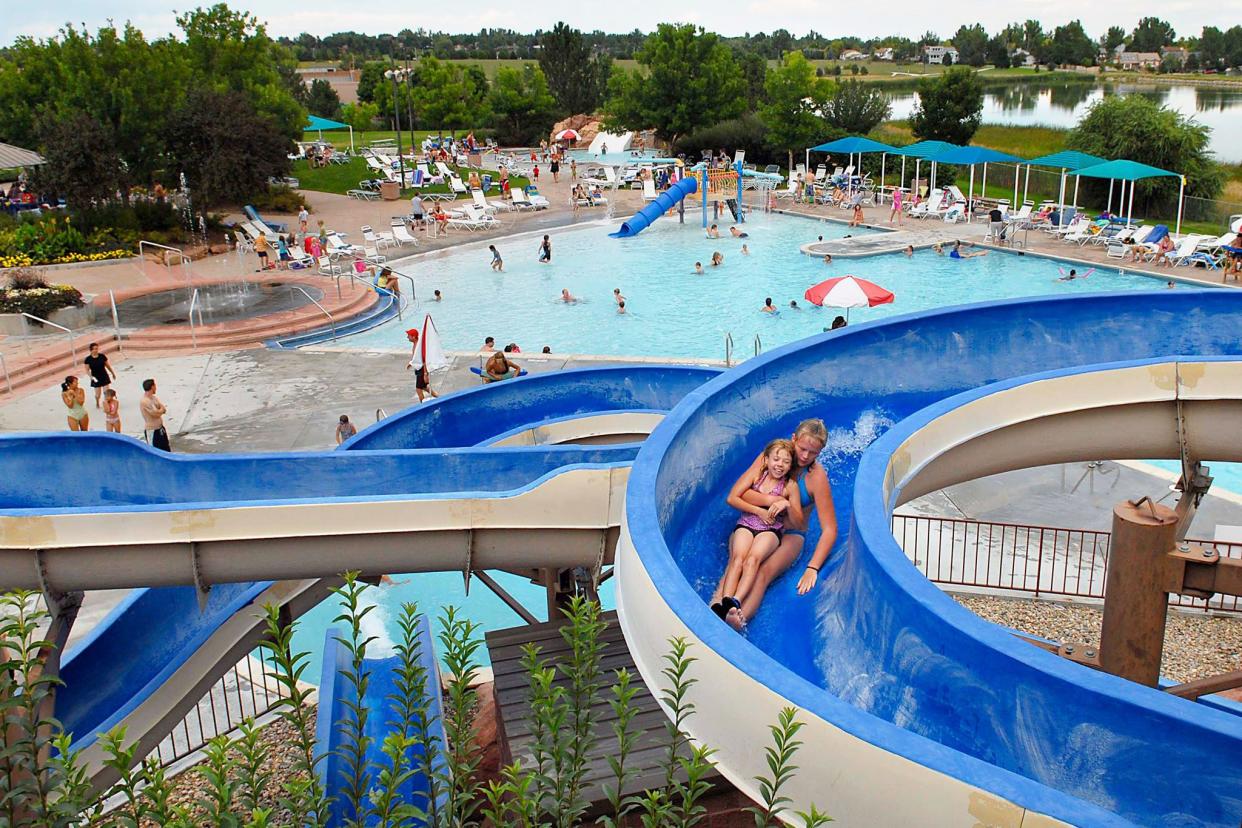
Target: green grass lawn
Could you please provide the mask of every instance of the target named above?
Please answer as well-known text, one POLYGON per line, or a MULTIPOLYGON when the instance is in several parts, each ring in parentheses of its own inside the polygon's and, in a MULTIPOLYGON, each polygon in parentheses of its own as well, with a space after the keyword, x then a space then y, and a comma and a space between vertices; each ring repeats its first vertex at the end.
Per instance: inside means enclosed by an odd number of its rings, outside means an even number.
MULTIPOLYGON (((352 158, 348 164, 332 164, 326 167, 312 169, 307 160, 300 160, 294 163, 292 175, 298 179, 303 190, 332 193, 343 195, 349 190, 356 189, 362 180, 375 177, 362 158, 352 158)), ((403 191, 403 195, 408 196, 418 193, 422 194, 447 193, 451 191, 449 184, 435 184, 416 189, 408 188, 403 191)), ((510 176, 511 186, 526 187, 530 185, 528 179, 520 176, 510 176)), ((498 170, 482 170, 482 174, 490 174, 494 183, 498 178, 498 170)), ((463 175, 463 180, 468 174, 467 170, 463 175)))
MULTIPOLYGON (((355 150, 360 151, 372 143, 383 141, 388 142, 396 142, 397 133, 393 130, 381 130, 359 131, 355 130, 353 141, 355 150)), ((323 131, 323 140, 338 149, 350 149, 349 130, 323 131)), ((438 130, 415 130, 413 134, 413 143, 417 148, 426 137, 438 137, 442 132, 438 130)), ((408 151, 411 141, 411 133, 403 128, 401 135, 401 146, 403 151, 408 151)), ((477 128, 472 131, 480 142, 493 133, 491 129, 477 128)), ((305 141, 319 140, 319 132, 309 132, 305 134, 305 141)), ((463 138, 472 130, 457 130, 457 138, 463 138)), ((449 130, 444 130, 443 134, 447 137, 451 134, 449 130)))

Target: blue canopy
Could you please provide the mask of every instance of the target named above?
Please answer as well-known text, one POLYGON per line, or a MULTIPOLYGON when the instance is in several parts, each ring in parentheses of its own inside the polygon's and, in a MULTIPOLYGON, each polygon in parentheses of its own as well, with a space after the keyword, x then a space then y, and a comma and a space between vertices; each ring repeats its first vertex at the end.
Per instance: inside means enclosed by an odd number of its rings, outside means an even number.
POLYGON ((810 151, 834 153, 844 153, 848 154, 881 152, 888 153, 897 153, 896 148, 863 136, 849 136, 810 148, 810 151))
POLYGON ((926 140, 893 150, 893 154, 928 160, 938 161, 936 156, 949 149, 959 148, 957 146, 947 142, 926 140))
POLYGON ((316 131, 346 129, 353 129, 347 124, 312 115, 308 115, 308 124, 304 127, 304 131, 316 131))
POLYGON ((1147 178, 1167 176, 1180 178, 1179 174, 1129 160, 1115 160, 1077 170, 1075 174, 1087 177, 1122 180, 1131 182, 1147 178))
POLYGON ((1027 162, 1029 165, 1059 168, 1074 171, 1104 163, 1108 160, 1085 153, 1072 150, 1063 151, 1033 159, 1027 162))
POLYGON ((974 165, 982 163, 1009 162, 1022 162, 1021 158, 989 148, 977 146, 965 146, 959 147, 951 146, 930 159, 940 163, 963 165, 974 165))

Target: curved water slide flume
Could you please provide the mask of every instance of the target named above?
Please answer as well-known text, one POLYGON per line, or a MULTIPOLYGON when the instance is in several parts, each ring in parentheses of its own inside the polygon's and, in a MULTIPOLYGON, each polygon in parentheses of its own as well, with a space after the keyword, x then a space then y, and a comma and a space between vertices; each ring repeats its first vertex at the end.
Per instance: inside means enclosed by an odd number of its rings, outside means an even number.
MULTIPOLYGON (((939 468, 945 480, 974 475, 954 463, 983 457, 1002 397, 1035 367, 1065 374, 1115 362, 1111 379, 1064 377, 1056 395, 1037 385, 1025 405, 1036 412, 1085 400, 1097 410, 1066 427, 1101 427, 1115 414, 1171 428, 1167 413, 1170 393, 1208 395, 1189 409, 1201 420, 1192 436, 1218 426, 1212 395, 1237 397, 1236 369, 1209 364, 1197 390, 1168 379, 1167 363, 1197 364, 1242 353, 1242 292, 1163 291, 1007 302, 909 316, 847 329, 773 351, 692 392, 652 434, 631 470, 618 562, 618 607, 628 643, 647 682, 657 684, 668 637, 681 634, 693 641, 699 687, 711 689, 688 724, 692 735, 718 749, 716 757, 733 784, 753 793, 755 776, 767 773, 760 749, 782 706, 796 705, 805 723, 800 770, 787 793, 802 807, 813 801, 846 825, 1237 825, 1242 817, 1242 718, 1082 668, 1028 645, 955 604, 911 567, 891 534, 889 515, 896 498, 933 485, 935 447, 946 448, 946 422, 980 441, 950 448, 939 468), (724 503, 727 487, 769 437, 788 433, 805 416, 822 416, 831 430, 826 453, 842 533, 814 595, 799 599, 791 576, 776 582, 746 638, 731 632, 704 604, 724 561, 724 530, 734 518, 724 503), (961 393, 979 398, 969 415, 957 414, 961 393), (1113 391, 1122 394, 1125 412, 1114 411, 1113 391), (1133 363, 1156 359, 1167 367, 1133 363)), ((1060 443, 1046 440, 1045 452, 1029 443, 998 466, 1057 458, 1060 443)), ((1165 436, 1129 456, 1171 456, 1177 447, 1165 436)), ((1150 432, 1132 441, 1114 433, 1099 440, 1124 455, 1150 432)), ((1228 435, 1217 435, 1210 459, 1237 459, 1238 448, 1219 456, 1228 435)), ((992 450, 1014 444, 993 438, 992 450)))
MULTIPOLYGON (((420 569, 464 566, 468 553, 479 566, 511 559, 524 524, 529 531, 531 550, 515 550, 527 567, 553 563, 550 554, 574 557, 538 531, 567 521, 555 517, 584 486, 595 491, 596 506, 567 518, 580 524, 587 510, 600 526, 565 529, 566 548, 592 532, 615 535, 621 506, 601 502, 619 494, 636 445, 486 447, 487 443, 539 429, 584 422, 593 434, 609 433, 609 418, 629 418, 621 433, 633 433, 636 416, 651 424, 690 390, 719 371, 661 365, 549 373, 456 394, 395 415, 363 431, 347 448, 383 450, 255 455, 166 456, 130 439, 101 433, 0 436, 0 580, 6 587, 47 585, 62 589, 162 585, 135 591, 65 657, 57 709, 93 769, 99 767, 98 733, 120 724, 147 749, 152 749, 210 684, 254 646, 262 628, 259 606, 274 601, 293 618, 322 599, 332 579, 324 579, 323 555, 339 570, 351 562, 341 549, 365 550, 371 561, 420 569), (303 580, 273 557, 272 580, 230 582, 229 560, 253 567, 255 555, 290 543, 318 553, 321 561, 301 560, 303 580), (457 513, 458 526, 431 524, 419 540, 423 561, 413 564, 399 541, 411 524, 410 510, 457 513), (490 500, 513 511, 515 521, 496 531, 477 521, 468 552, 461 521, 490 500), (83 557, 107 556, 108 566, 87 575, 83 557), (213 585, 202 603, 194 582, 196 558, 203 583, 213 585), (146 552, 145 561, 117 554, 123 549, 146 552), (72 470, 72 481, 57 473, 72 470)), ((107 785, 109 772, 101 771, 95 782, 107 785)))

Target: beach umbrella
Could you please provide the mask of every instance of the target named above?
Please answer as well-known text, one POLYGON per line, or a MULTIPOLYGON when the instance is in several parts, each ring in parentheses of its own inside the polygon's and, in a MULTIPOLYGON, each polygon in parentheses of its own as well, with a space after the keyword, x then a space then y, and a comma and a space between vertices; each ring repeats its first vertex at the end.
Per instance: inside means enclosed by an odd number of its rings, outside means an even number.
POLYGON ((830 278, 807 289, 803 297, 814 305, 842 308, 849 309, 855 307, 869 307, 894 302, 894 293, 874 283, 851 275, 830 278))
POLYGON ((578 132, 570 128, 571 129, 565 129, 559 132, 555 135, 555 139, 559 141, 562 140, 568 140, 575 143, 580 137, 578 132))

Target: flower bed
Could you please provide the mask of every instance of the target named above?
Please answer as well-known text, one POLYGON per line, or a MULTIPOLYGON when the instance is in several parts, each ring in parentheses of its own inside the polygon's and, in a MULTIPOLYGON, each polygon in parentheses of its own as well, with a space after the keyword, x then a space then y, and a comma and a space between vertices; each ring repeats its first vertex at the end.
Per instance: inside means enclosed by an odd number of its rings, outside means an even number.
POLYGON ((0 269, 59 264, 112 260, 133 257, 134 253, 128 250, 110 250, 101 252, 89 253, 71 253, 48 260, 40 261, 23 252, 9 255, 0 255, 0 269))
POLYGON ((0 268, 24 267, 40 265, 109 260, 131 255, 118 240, 94 233, 89 238, 72 225, 68 216, 49 216, 34 220, 23 220, 0 226, 0 268))

